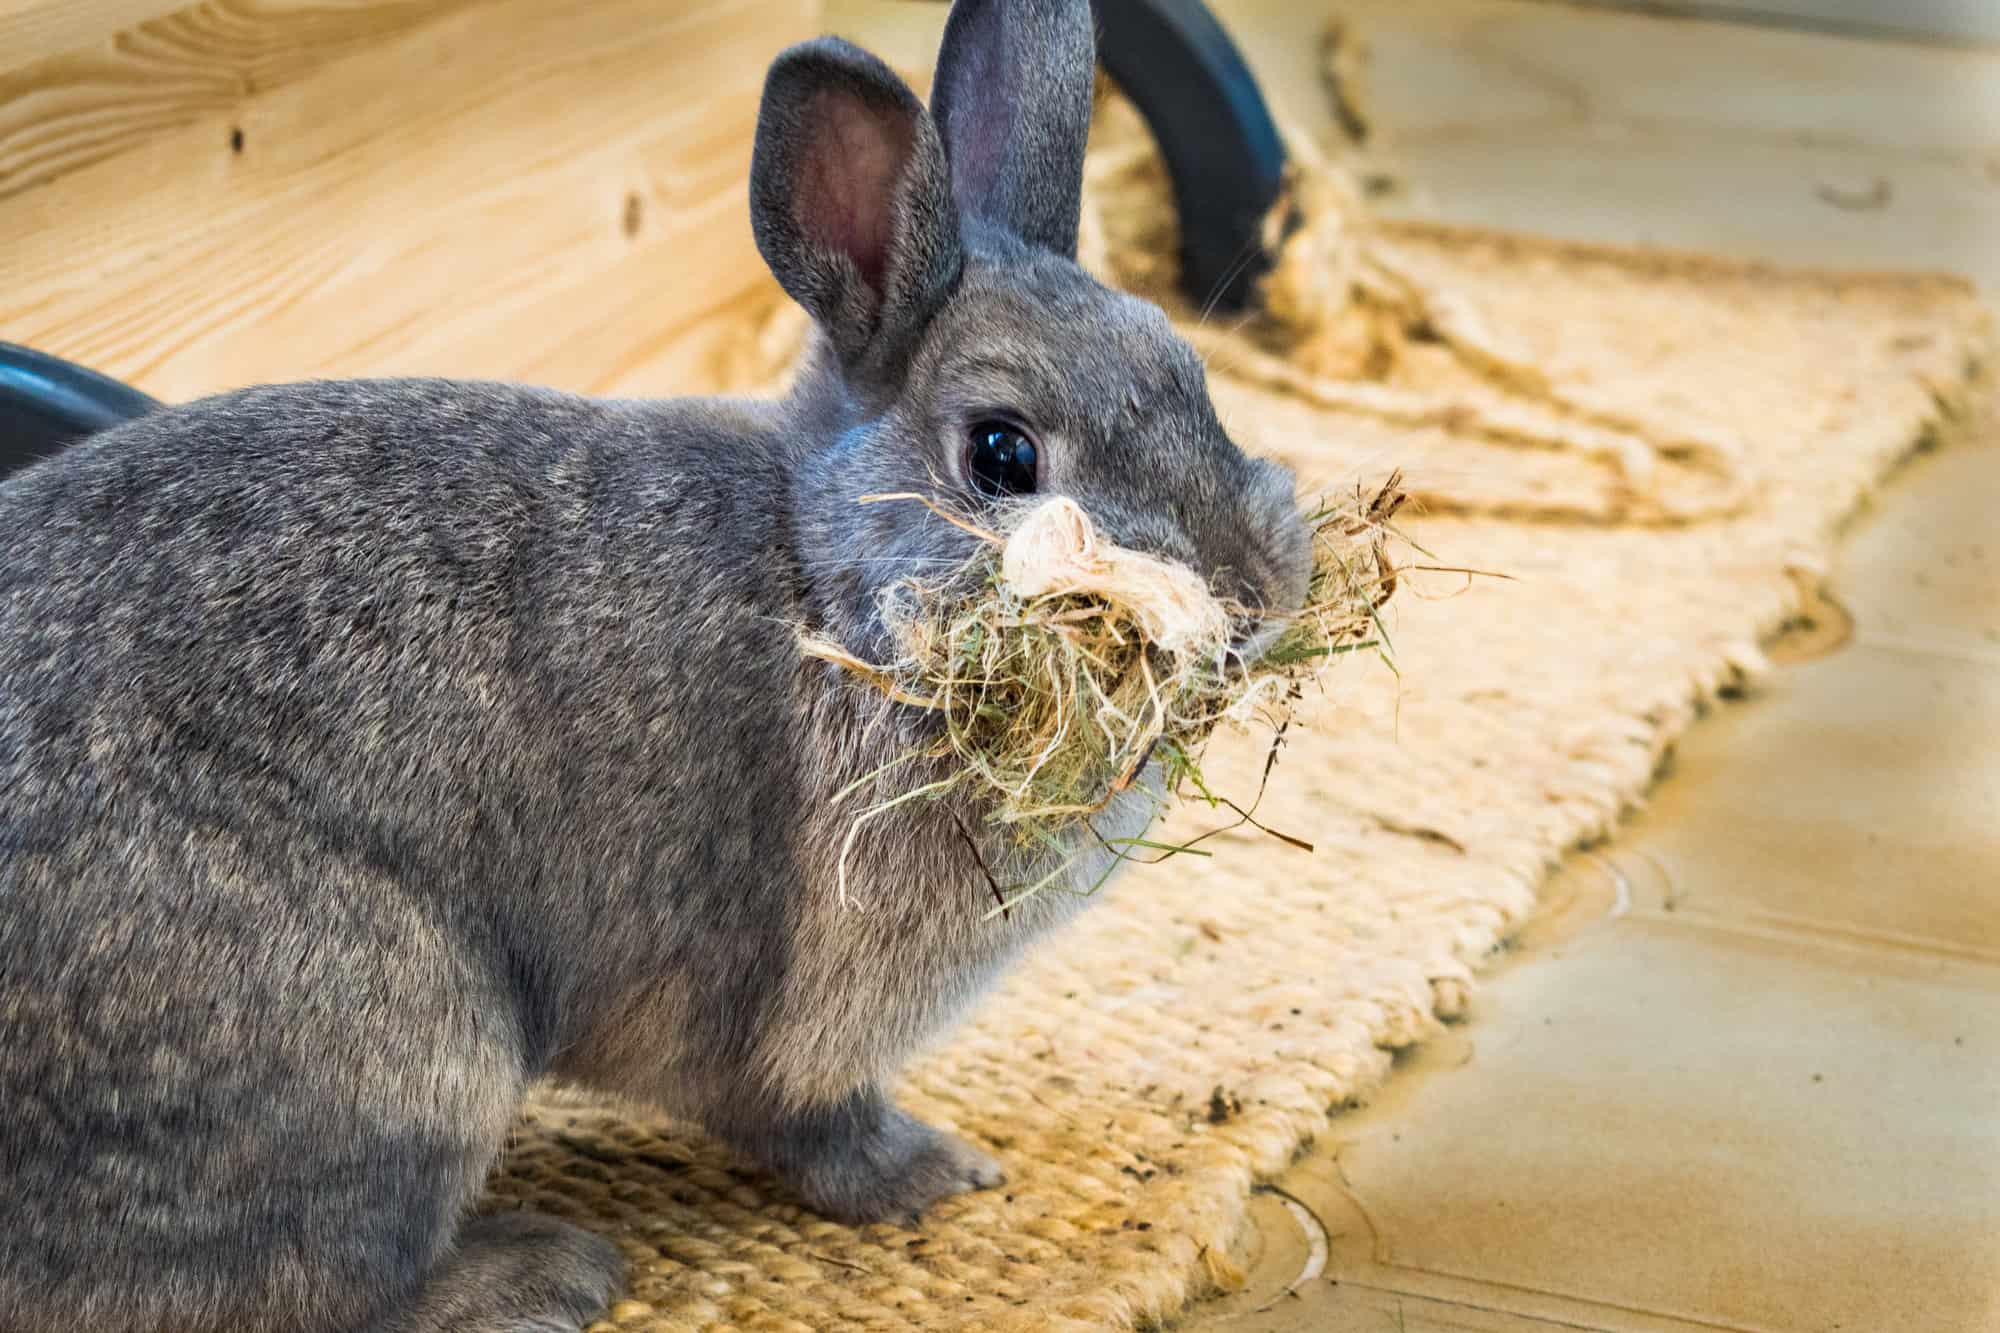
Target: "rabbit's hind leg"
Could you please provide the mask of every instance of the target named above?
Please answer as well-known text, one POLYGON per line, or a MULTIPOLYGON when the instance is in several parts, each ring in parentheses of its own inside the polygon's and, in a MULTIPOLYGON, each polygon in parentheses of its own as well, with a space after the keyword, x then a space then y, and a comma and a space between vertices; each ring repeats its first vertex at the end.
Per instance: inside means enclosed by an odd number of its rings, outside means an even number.
POLYGON ((625 1264, 617 1250, 601 1237, 543 1215, 521 1212, 471 1219, 460 1231, 454 1246, 407 1307, 378 1323, 371 1333, 576 1333, 602 1313, 624 1284, 625 1264))
POLYGON ((214 834, 151 837, 136 854, 113 854, 83 838, 40 860, 0 867, 0 1331, 70 1325, 113 1333, 349 1333, 423 1306, 424 1294, 463 1255, 497 1256, 486 1228, 467 1231, 462 1251, 451 1243, 515 1121, 530 1059, 505 967, 454 935, 435 909, 362 867, 214 834))

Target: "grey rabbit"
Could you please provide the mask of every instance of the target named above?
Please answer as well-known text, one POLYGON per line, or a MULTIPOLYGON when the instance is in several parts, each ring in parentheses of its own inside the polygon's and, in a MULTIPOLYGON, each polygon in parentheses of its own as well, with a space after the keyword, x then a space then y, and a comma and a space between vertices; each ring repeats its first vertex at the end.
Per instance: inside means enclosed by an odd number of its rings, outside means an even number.
MULTIPOLYGON (((858 504, 870 492, 925 491, 976 514, 1028 494, 1073 496, 1117 542, 1188 562, 1244 607, 1242 649, 1254 654, 1303 600, 1310 555, 1289 472, 1239 451, 1214 414, 1200 361, 1156 307, 1097 284, 1074 264, 1095 59, 1088 0, 961 0, 949 15, 931 111, 877 58, 832 37, 788 49, 767 74, 749 196, 761 255, 817 325, 808 363, 783 401, 596 401, 523 386, 423 379, 249 388, 158 412, 80 444, 0 485, 0 1034, 0 1330, 576 1330, 620 1290, 624 1264, 609 1242, 542 1215, 473 1213, 531 1083, 547 1078, 639 1101, 699 1125, 828 1218, 911 1223, 936 1199, 1003 1179, 992 1157, 899 1111, 883 1088, 1035 939, 1075 913, 1079 895, 1048 892, 988 922, 991 871, 1019 884, 1046 867, 963 802, 911 803, 869 825, 850 861, 851 902, 836 893, 837 856, 855 807, 833 797, 923 736, 928 719, 797 651, 803 624, 870 658, 887 651, 877 594, 900 578, 964 561, 975 540, 916 504, 858 504)), ((1105 836, 1137 832, 1151 807, 1126 797, 1098 820, 1105 836)), ((1079 836, 1076 876, 1092 880, 1111 853, 1079 836)))

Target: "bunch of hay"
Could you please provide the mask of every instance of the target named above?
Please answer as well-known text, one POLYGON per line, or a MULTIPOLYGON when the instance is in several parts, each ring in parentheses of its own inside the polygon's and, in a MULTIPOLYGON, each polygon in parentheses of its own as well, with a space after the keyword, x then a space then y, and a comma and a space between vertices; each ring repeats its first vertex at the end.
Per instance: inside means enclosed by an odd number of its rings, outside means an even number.
MULTIPOLYGON (((937 579, 908 578, 887 591, 882 604, 897 654, 890 662, 868 663, 821 637, 802 635, 805 655, 834 663, 896 701, 935 714, 934 738, 890 767, 925 759, 926 781, 857 815, 847 843, 867 820, 909 800, 972 795, 1025 846, 1075 847, 1073 835, 1116 797, 1135 788, 1160 806, 1188 791, 1250 819, 1249 811, 1210 792, 1199 771, 1202 748, 1219 725, 1261 722, 1281 736, 1295 704, 1338 656, 1388 647, 1379 612, 1397 587, 1397 570, 1389 554, 1392 521, 1403 500, 1399 475, 1382 486, 1329 500, 1305 515, 1315 552, 1306 605, 1268 652, 1246 663, 1231 645, 1248 613, 1217 599, 1193 570, 1107 542, 1077 504, 1062 497, 1013 512, 1004 532, 986 528, 914 494, 870 497, 870 502, 918 502, 979 538, 979 548, 963 567, 937 579), (1157 788, 1139 783, 1151 759, 1161 762, 1157 788)), ((870 785, 879 772, 855 784, 844 796, 870 785)))

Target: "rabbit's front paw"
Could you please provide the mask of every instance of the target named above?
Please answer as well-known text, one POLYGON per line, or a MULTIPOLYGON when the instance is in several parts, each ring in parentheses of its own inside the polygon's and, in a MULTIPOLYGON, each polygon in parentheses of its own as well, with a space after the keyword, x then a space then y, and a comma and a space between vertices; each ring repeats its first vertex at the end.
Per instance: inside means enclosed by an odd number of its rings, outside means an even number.
POLYGON ((881 1100, 874 1099, 837 1118, 838 1130, 822 1121, 810 1155, 795 1155, 786 1174, 815 1211, 848 1223, 888 1222, 914 1227, 929 1206, 943 1197, 1002 1184, 1006 1176, 997 1160, 953 1135, 939 1131, 881 1100))

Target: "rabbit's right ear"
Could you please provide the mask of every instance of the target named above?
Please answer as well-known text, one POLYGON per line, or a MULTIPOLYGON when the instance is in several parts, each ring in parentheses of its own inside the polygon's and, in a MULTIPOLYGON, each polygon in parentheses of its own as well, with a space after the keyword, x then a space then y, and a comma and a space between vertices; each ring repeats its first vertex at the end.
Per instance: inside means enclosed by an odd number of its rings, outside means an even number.
POLYGON ((795 45, 776 59, 766 79, 751 170, 751 211, 756 244, 777 280, 825 329, 849 370, 870 354, 893 361, 896 347, 921 326, 960 272, 962 255, 948 164, 932 118, 906 84, 880 60, 835 37, 795 45))
POLYGON ((932 107, 953 168, 956 201, 966 216, 1001 226, 1029 243, 1070 259, 1076 257, 1085 151, 1090 128, 1096 67, 1094 20, 1089 0, 955 0, 945 26, 933 87, 932 107))

